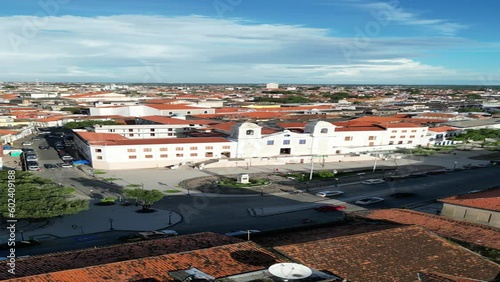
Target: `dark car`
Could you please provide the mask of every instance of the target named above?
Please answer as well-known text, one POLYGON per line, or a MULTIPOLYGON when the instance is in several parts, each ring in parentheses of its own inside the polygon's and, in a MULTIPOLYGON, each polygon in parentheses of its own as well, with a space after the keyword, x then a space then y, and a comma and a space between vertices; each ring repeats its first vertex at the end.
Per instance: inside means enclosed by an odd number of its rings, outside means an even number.
POLYGON ((58 168, 58 166, 54 164, 44 164, 44 167, 47 169, 54 169, 58 168))
POLYGON ((15 245, 9 246, 8 242, 0 245, 0 249, 4 249, 2 250, 13 248, 22 248, 36 245, 40 244, 40 242, 36 240, 24 240, 20 241, 15 241, 15 245))
POLYGON ((315 210, 322 212, 337 211, 343 210, 346 209, 346 206, 338 205, 323 205, 325 206, 320 206, 315 208, 315 210))
POLYGON ((38 148, 41 150, 48 150, 51 148, 48 146, 39 146, 38 148))
POLYGON ((396 192, 398 193, 394 193, 390 195, 390 197, 397 198, 405 198, 412 197, 416 195, 415 193, 407 192, 396 192))

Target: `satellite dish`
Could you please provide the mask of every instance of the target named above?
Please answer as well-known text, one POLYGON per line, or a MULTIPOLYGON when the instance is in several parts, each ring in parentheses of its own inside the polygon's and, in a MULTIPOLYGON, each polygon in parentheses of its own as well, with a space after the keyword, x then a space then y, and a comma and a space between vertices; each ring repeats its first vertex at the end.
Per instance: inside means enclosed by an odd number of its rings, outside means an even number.
POLYGON ((295 263, 278 263, 269 267, 268 271, 273 275, 282 278, 286 281, 296 279, 303 279, 309 277, 312 273, 311 269, 303 265, 295 263))

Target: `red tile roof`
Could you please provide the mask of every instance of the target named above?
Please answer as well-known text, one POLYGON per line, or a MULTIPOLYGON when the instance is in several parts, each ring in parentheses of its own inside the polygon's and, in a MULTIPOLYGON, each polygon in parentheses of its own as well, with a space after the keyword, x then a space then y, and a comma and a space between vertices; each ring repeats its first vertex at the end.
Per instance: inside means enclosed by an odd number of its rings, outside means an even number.
POLYGON ((431 272, 421 271, 423 272, 419 272, 419 278, 418 282, 484 282, 484 280, 480 280, 469 278, 461 277, 450 275, 435 272, 431 272))
MULTIPOLYGON (((194 267, 203 272, 216 278, 220 278, 238 274, 267 269, 272 264, 285 261, 252 242, 243 242, 234 244, 187 252, 157 256, 145 258, 106 264, 39 275, 17 279, 10 279, 11 282, 20 281, 43 282, 65 281, 70 282, 95 281, 93 282, 108 281, 118 282, 125 281, 138 281, 141 279, 154 279, 167 282, 175 280, 168 273, 173 271, 184 270, 194 267)), ((19 260, 19 265, 23 262, 19 260)))
POLYGON ((429 131, 438 132, 442 132, 453 131, 458 130, 458 128, 447 126, 442 126, 438 127, 435 127, 429 128, 429 131))
POLYGON ((219 137, 193 138, 167 138, 145 139, 129 139, 121 135, 114 133, 101 133, 89 132, 75 131, 75 134, 79 135, 82 139, 87 141, 89 144, 103 146, 109 146, 132 145, 143 145, 166 144, 184 144, 207 143, 226 143, 231 141, 224 138, 219 137))
POLYGON ((14 134, 18 133, 18 131, 10 130, 1 130, 0 128, 0 135, 3 135, 14 134))
POLYGON ((354 215, 365 218, 376 220, 381 220, 393 222, 401 224, 417 225, 444 237, 496 249, 500 249, 500 229, 483 225, 450 219, 443 216, 439 216, 421 212, 404 209, 386 209, 384 210, 375 210, 359 212, 354 213, 354 215))
POLYGON ((276 123, 276 125, 284 129, 304 129, 307 123, 308 122, 284 122, 282 123, 276 123))
POLYGON ((210 109, 207 107, 197 107, 189 106, 185 104, 148 104, 145 106, 152 108, 154 108, 160 110, 199 110, 210 109))
POLYGON ((376 126, 351 126, 349 127, 337 127, 335 128, 335 132, 352 131, 384 131, 384 129, 380 127, 376 126))
POLYGON ((410 128, 421 127, 420 125, 413 123, 406 122, 402 122, 400 123, 378 123, 378 125, 387 128, 410 128))
MULTIPOLYGON (((237 243, 243 240, 233 238, 215 233, 206 232, 202 233, 159 239, 95 248, 84 249, 30 257, 19 261, 19 267, 16 268, 16 277, 30 276, 40 274, 88 267, 130 260, 196 250, 237 243)), ((8 268, 6 264, 0 264, 0 280, 11 278, 7 271, 8 268)))
POLYGON ((139 118, 142 119, 147 120, 163 124, 187 125, 192 124, 199 124, 206 123, 206 121, 204 120, 185 120, 174 118, 167 117, 163 116, 143 116, 139 118))
POLYGON ((500 187, 498 188, 490 189, 480 192, 474 193, 455 196, 447 198, 441 199, 439 201, 450 204, 476 208, 500 212, 500 187))
POLYGON ((457 276, 472 277, 489 281, 495 279, 500 274, 500 265, 496 264, 457 245, 451 243, 421 228, 414 226, 409 226, 352 236, 328 239, 274 248, 290 258, 318 270, 327 271, 351 281, 372 281, 376 282, 395 281, 415 281, 418 272, 428 270, 457 276))

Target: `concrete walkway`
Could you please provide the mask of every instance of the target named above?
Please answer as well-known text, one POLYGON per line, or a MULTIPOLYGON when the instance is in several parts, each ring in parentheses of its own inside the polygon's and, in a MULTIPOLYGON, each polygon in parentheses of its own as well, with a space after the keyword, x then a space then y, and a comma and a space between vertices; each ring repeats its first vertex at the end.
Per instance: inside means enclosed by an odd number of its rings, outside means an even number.
MULTIPOLYGON (((21 221, 16 224, 18 233, 18 240, 21 240, 21 230, 25 239, 29 239, 46 240, 61 237, 66 237, 100 232, 114 230, 137 231, 148 231, 168 228, 182 221, 181 215, 171 211, 158 209, 152 213, 136 213, 141 208, 134 205, 124 206, 117 204, 109 206, 102 206, 92 205, 97 201, 92 201, 90 209, 76 214, 54 218, 47 222, 38 222, 30 224, 26 221, 21 221)), ((0 238, 3 242, 8 236, 6 229, 2 229, 0 234, 0 238)))

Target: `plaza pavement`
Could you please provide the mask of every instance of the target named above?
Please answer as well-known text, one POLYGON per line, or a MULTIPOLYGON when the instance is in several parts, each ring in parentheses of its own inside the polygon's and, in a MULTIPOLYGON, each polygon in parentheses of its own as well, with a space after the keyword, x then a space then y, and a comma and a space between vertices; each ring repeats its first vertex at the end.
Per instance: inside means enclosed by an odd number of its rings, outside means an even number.
MULTIPOLYGON (((71 236, 110 231, 112 226, 112 230, 133 231, 148 231, 168 228, 182 221, 182 218, 180 214, 167 210, 158 209, 153 213, 136 213, 142 207, 133 205, 127 206, 123 206, 119 204, 108 206, 99 206, 92 204, 99 201, 93 200, 88 210, 72 215, 68 215, 54 218, 48 221, 30 223, 26 221, 20 221, 16 223, 17 235, 19 240, 23 238, 30 239, 45 240, 71 236), (21 237, 21 230, 23 234, 21 237)), ((4 243, 8 235, 6 229, 0 230, 0 240, 4 243)))

